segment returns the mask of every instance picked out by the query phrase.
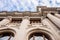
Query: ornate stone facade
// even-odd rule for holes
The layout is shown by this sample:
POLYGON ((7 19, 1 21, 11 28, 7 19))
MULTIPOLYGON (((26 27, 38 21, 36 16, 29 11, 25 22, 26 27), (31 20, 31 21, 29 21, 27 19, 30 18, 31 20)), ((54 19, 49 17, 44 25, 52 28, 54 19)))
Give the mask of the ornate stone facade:
POLYGON ((7 36, 9 36, 8 40, 12 39, 11 38, 12 36, 14 40, 39 40, 34 38, 36 37, 34 36, 41 36, 44 38, 42 39, 38 38, 41 40, 60 40, 60 8, 53 7, 39 6, 38 5, 37 10, 36 12, 24 11, 26 12, 20 12, 16 11, 12 12, 5 12, 7 11, 0 12, 0 38, 7 36), (29 39, 32 38, 34 39, 29 39))

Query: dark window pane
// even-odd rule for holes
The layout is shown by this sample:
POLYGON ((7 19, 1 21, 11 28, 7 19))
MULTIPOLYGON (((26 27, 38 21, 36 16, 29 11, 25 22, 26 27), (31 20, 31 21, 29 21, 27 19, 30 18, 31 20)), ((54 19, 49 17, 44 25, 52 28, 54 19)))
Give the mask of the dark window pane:
POLYGON ((35 34, 31 34, 35 36, 31 36, 29 40, 48 40, 45 36, 45 34, 43 38, 43 34, 37 33, 36 33, 35 34))
POLYGON ((10 33, 1 33, 0 36, 0 40, 13 40, 13 35, 10 33))

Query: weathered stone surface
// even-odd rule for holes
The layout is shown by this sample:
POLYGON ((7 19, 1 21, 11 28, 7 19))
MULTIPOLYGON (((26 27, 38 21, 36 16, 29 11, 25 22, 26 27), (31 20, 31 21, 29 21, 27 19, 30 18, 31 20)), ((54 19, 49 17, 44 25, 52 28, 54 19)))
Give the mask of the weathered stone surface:
MULTIPOLYGON (((59 26, 60 22, 60 19, 58 17, 60 16, 55 14, 58 13, 58 10, 55 8, 41 7, 39 7, 37 8, 37 12, 14 12, 11 14, 7 12, 0 12, 1 13, 0 18, 1 22, 0 20, 0 34, 3 32, 10 32, 14 34, 14 38, 13 36, 14 40, 29 40, 29 38, 30 34, 38 32, 39 33, 43 34, 47 36, 47 39, 52 40, 60 40, 59 36, 60 38, 60 24, 59 26), (40 8, 41 10, 40 12, 38 9, 40 8), (56 15, 52 15, 52 13, 54 14, 56 15), (29 14, 28 15, 28 13, 29 13, 29 14), (2 19, 3 19, 3 20, 2 21, 2 19)), ((8 34, 7 33, 7 35, 8 35, 8 34)), ((11 35, 12 35, 12 34, 11 33, 11 35)))

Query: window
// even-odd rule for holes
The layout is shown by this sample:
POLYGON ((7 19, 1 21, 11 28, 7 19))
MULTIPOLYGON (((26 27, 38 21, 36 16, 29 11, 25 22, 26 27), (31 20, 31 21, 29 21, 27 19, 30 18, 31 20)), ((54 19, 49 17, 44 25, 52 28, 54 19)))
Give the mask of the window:
POLYGON ((21 23, 22 19, 18 18, 13 18, 12 21, 12 23, 21 23))
POLYGON ((14 34, 9 32, 4 32, 0 34, 0 40, 13 40, 14 34))
POLYGON ((41 33, 34 33, 29 36, 29 40, 49 40, 45 34, 41 33))
POLYGON ((41 18, 31 18, 30 20, 30 24, 33 23, 41 23, 41 18))
POLYGON ((60 14, 60 10, 59 9, 58 14, 60 14))
POLYGON ((54 15, 54 13, 50 13, 53 15, 54 15))

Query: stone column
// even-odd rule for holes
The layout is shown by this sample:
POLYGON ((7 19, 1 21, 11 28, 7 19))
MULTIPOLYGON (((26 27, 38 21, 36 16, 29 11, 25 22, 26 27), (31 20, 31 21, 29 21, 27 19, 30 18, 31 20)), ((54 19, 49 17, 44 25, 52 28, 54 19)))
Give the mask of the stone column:
POLYGON ((26 40, 26 34, 27 28, 30 23, 29 18, 30 17, 27 16, 23 17, 23 19, 21 23, 20 28, 19 34, 20 38, 19 40, 26 40))
POLYGON ((58 33, 56 31, 56 27, 55 29, 56 25, 55 27, 47 18, 42 20, 43 25, 46 25, 46 28, 50 30, 51 30, 51 32, 53 35, 52 34, 53 40, 58 40, 59 38, 58 33), (54 39, 55 38, 57 39, 54 39))
POLYGON ((60 18, 60 14, 57 14, 56 12, 55 16, 59 18, 60 18))
POLYGON ((0 26, 3 25, 5 25, 9 23, 9 21, 10 23, 12 19, 11 16, 8 16, 8 17, 4 19, 0 22, 0 26))
POLYGON ((47 14, 47 17, 54 23, 60 28, 60 19, 50 14, 47 14))
POLYGON ((27 16, 23 17, 23 19, 21 23, 21 27, 22 27, 26 28, 30 23, 29 18, 30 17, 27 16))

